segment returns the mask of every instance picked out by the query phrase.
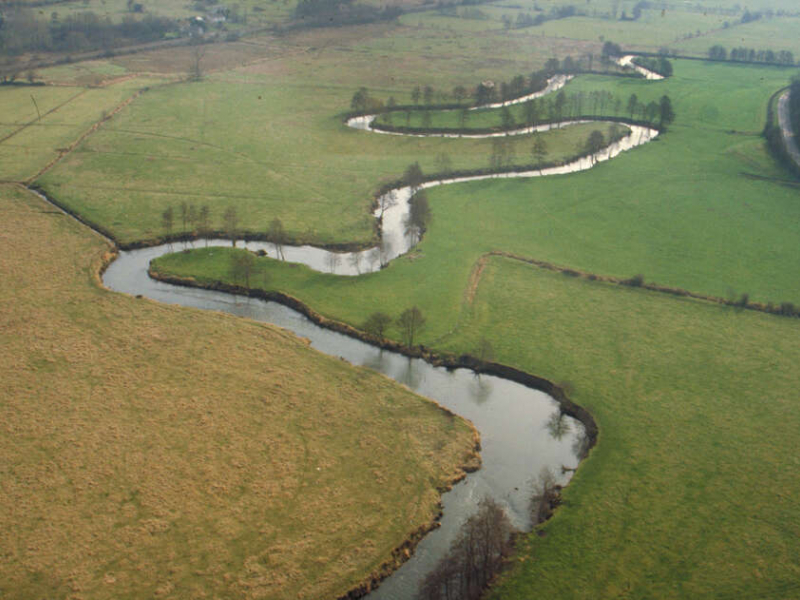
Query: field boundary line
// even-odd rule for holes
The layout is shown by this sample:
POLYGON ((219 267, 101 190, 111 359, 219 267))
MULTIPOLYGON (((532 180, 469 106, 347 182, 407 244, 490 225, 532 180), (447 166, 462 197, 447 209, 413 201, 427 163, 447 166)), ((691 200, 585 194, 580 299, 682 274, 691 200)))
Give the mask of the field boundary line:
MULTIPOLYGON (((741 299, 727 299, 716 296, 694 292, 681 288, 676 288, 653 283, 646 283, 642 275, 637 275, 628 279, 598 274, 582 270, 559 266, 549 262, 519 255, 507 251, 493 250, 480 257, 500 257, 528 264, 543 269, 579 279, 609 283, 613 285, 636 289, 641 289, 661 294, 687 298, 717 305, 743 310, 745 309, 783 317, 800 317, 800 308, 789 302, 785 302, 778 306, 772 303, 750 302, 745 294, 741 299)), ((476 291, 480 281, 475 281, 476 291)))
POLYGON ((20 128, 0 139, 0 144, 1 144, 29 127, 45 118, 73 101, 86 93, 89 89, 82 89, 81 91, 50 110, 40 117, 22 125, 20 128))
POLYGON ((33 176, 24 181, 25 185, 29 185, 43 175, 69 154, 81 143, 88 137, 99 129, 102 124, 108 121, 114 116, 129 105, 144 92, 146 88, 138 90, 95 123, 67 147, 57 150, 57 156, 41 169, 33 176))

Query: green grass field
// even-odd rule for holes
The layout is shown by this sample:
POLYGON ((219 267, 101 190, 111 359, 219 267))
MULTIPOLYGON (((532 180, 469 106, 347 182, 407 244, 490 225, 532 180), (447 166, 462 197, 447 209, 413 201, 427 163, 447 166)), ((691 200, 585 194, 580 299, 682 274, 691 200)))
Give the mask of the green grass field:
POLYGON ((679 41, 672 46, 681 53, 693 54, 705 56, 710 46, 721 45, 729 51, 734 48, 739 47, 753 48, 757 50, 771 50, 777 53, 782 50, 787 50, 793 52, 796 62, 800 53, 800 42, 797 37, 800 30, 800 17, 778 17, 771 19, 764 19, 724 29, 720 29, 703 36, 679 41))
POLYGON ((73 144, 95 124, 146 85, 145 81, 134 79, 104 88, 52 87, 7 88, 0 90, 0 104, 7 133, 0 142, 0 179, 7 181, 23 181, 33 177, 51 161, 55 160, 63 150, 73 144), (39 108, 40 119, 35 106, 39 108))
MULTIPOLYGON (((794 274, 800 266, 794 249, 800 241, 794 223, 800 217, 795 188, 780 182, 789 176, 770 162, 760 136, 770 92, 783 84, 788 71, 682 61, 677 63, 676 75, 665 83, 583 75, 567 86, 567 93, 604 88, 625 99, 633 92, 644 102, 668 94, 674 101, 678 118, 663 138, 625 154, 586 173, 546 179, 479 182, 430 190, 434 216, 431 234, 420 247, 425 264, 440 252, 463 257, 462 274, 482 251, 498 249, 596 273, 628 278, 640 272, 649 281, 722 297, 747 293, 754 300, 769 302, 800 301, 800 287, 794 274), (472 223, 482 223, 481 236, 477 243, 468 232, 472 223), (430 247, 445 239, 449 250, 430 247)), ((451 156, 458 156, 459 140, 448 140, 451 156)), ((527 146, 521 140, 517 155, 528 158, 527 146)), ((405 141, 392 136, 388 143, 405 141)))
MULTIPOLYGON (((221 229, 221 217, 227 206, 235 206, 246 232, 264 232, 272 219, 279 216, 294 239, 317 242, 368 242, 374 238, 373 220, 368 210, 380 183, 399 178, 408 165, 418 160, 426 172, 438 171, 436 157, 443 153, 451 157, 453 169, 487 168, 492 154, 492 140, 422 139, 372 135, 347 128, 337 115, 326 112, 326 108, 346 109, 349 88, 318 89, 293 80, 270 83, 264 76, 248 75, 233 78, 221 74, 201 83, 176 84, 150 90, 101 129, 37 182, 70 208, 111 231, 123 243, 163 236, 161 214, 169 205, 176 209, 181 202, 209 205, 216 227, 221 229)), ((550 140, 548 161, 575 155, 593 127, 582 125, 543 135, 550 140)), ((530 163, 530 136, 514 140, 519 163, 530 163)))
POLYGON ((575 388, 574 399, 591 410, 600 425, 600 442, 564 493, 565 506, 545 528, 547 536, 528 538, 520 552, 522 559, 493 591, 491 598, 515 599, 536 596, 558 598, 789 598, 797 596, 800 558, 796 466, 793 449, 800 424, 796 416, 799 322, 755 314, 567 277, 504 259, 493 259, 485 269, 470 314, 445 347, 452 350, 472 346, 481 335, 489 336, 502 361, 556 380, 569 380, 575 388))

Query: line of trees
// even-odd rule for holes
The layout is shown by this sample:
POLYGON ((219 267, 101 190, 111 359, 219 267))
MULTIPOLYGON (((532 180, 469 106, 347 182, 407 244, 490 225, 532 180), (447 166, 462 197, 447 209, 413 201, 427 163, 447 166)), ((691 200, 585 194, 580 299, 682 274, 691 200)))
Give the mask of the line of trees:
POLYGON ((573 5, 566 5, 564 6, 557 6, 551 7, 550 11, 546 13, 541 10, 535 17, 528 13, 518 13, 515 21, 510 15, 503 15, 501 19, 506 29, 517 28, 524 28, 541 25, 547 21, 567 18, 583 14, 573 5))
MULTIPOLYGON (((198 207, 192 203, 182 202, 176 211, 172 206, 167 207, 161 214, 161 224, 166 238, 171 239, 176 228, 180 226, 180 235, 192 238, 198 237, 207 238, 215 233, 212 223, 212 215, 208 205, 202 205, 198 207)), ((270 223, 265 233, 265 237, 271 242, 274 247, 277 259, 285 260, 284 247, 288 242, 288 236, 280 219, 275 217, 270 223)), ((240 235, 238 210, 235 206, 227 206, 220 219, 222 233, 229 238, 234 246, 236 237, 240 235)))
MULTIPOLYGON (((525 95, 543 90, 546 86, 549 78, 558 73, 571 74, 592 70, 595 58, 594 54, 587 54, 576 59, 568 55, 561 61, 555 58, 548 59, 543 68, 526 75, 519 74, 504 82, 483 81, 471 89, 461 85, 455 86, 451 91, 438 89, 430 85, 416 86, 411 91, 411 103, 419 107, 450 106, 454 104, 462 104, 471 98, 476 106, 511 100, 525 95)), ((385 108, 390 110, 397 105, 397 101, 392 95, 385 102, 371 95, 367 87, 360 87, 351 97, 351 109, 356 112, 379 111, 385 108)), ((612 58, 622 53, 620 46, 611 42, 606 42, 599 59, 607 68, 614 64, 612 58)), ((410 111, 406 110, 406 120, 410 119, 410 111)), ((388 113, 385 118, 390 121, 388 113)))
POLYGON ((147 14, 142 18, 125 15, 120 23, 113 23, 110 18, 100 16, 91 11, 84 11, 60 18, 56 12, 52 13, 49 21, 37 18, 36 13, 30 8, 15 5, 0 16, 0 52, 10 55, 17 55, 26 52, 37 52, 54 51, 73 52, 94 49, 111 49, 128 43, 156 41, 180 30, 177 20, 147 14))
POLYGON ((337 26, 368 23, 385 20, 391 20, 402 14, 402 9, 397 6, 390 6, 380 7, 367 4, 358 3, 353 0, 300 0, 296 6, 294 13, 295 18, 304 25, 312 27, 319 26, 337 26))
MULTIPOLYGON (((500 121, 496 130, 511 130, 523 125, 531 127, 572 118, 594 116, 613 116, 617 117, 628 115, 631 119, 635 119, 655 125, 665 126, 674 120, 671 102, 668 97, 659 101, 641 102, 636 94, 632 94, 624 104, 623 99, 605 90, 579 91, 568 94, 561 89, 558 93, 526 102, 516 112, 507 106, 498 111, 500 121)), ((463 129, 468 124, 469 112, 463 109, 459 114, 459 124, 463 129)), ((428 129, 431 125, 431 116, 429 112, 423 112, 422 129, 428 129)), ((410 122, 410 111, 407 111, 406 125, 410 122)), ((391 124, 390 120, 384 117, 384 122, 391 124)))
POLYGON ((720 45, 714 45, 708 49, 708 56, 710 60, 724 61, 755 62, 782 65, 793 65, 795 62, 792 52, 787 50, 777 51, 739 47, 731 49, 730 52, 724 47, 720 45))
POLYGON ((413 347, 416 336, 424 327, 426 323, 426 319, 422 311, 416 305, 405 310, 395 319, 383 312, 378 311, 371 314, 362 325, 363 330, 377 338, 384 338, 389 328, 393 325, 397 328, 400 333, 404 345, 409 348, 413 347))

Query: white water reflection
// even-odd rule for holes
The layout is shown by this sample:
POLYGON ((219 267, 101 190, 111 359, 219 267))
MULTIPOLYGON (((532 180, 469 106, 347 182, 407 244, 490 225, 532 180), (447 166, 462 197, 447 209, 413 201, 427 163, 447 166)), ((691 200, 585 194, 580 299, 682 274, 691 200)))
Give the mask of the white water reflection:
POLYGON ((634 63, 633 59, 637 57, 634 55, 627 55, 619 58, 615 61, 621 66, 627 68, 631 68, 649 80, 660 80, 664 79, 664 76, 649 70, 634 63))

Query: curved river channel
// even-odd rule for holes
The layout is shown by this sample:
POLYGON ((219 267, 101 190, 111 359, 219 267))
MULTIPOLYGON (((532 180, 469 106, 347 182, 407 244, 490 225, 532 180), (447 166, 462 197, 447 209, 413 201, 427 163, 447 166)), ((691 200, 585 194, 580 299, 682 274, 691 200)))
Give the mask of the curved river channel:
MULTIPOLYGON (((570 474, 562 474, 562 465, 572 469, 577 466, 584 441, 583 427, 579 421, 561 415, 558 403, 544 393, 498 377, 487 375, 478 376, 466 369, 447 370, 442 367, 434 367, 420 359, 411 359, 318 326, 302 315, 280 304, 233 296, 225 293, 171 285, 151 279, 146 273, 151 259, 176 249, 161 246, 131 251, 123 251, 104 273, 103 282, 110 289, 131 294, 139 294, 161 302, 225 312, 278 325, 310 340, 313 347, 328 354, 341 357, 354 364, 373 368, 404 384, 419 394, 433 399, 457 414, 471 421, 480 432, 482 466, 441 498, 444 509, 441 526, 422 539, 413 557, 369 595, 369 599, 413 599, 423 577, 446 552, 461 523, 476 510, 478 500, 489 495, 505 507, 514 526, 524 530, 531 528, 530 509, 535 480, 544 467, 550 469, 559 483, 566 484, 570 474)), ((230 246, 229 240, 213 240, 208 245, 230 246)), ((247 248, 257 249, 260 244, 246 243, 247 248)))
MULTIPOLYGON (((309 340, 315 349, 379 371, 471 421, 480 432, 482 467, 442 496, 443 516, 439 527, 422 540, 411 558, 367 596, 373 600, 413 600, 423 578, 446 552, 462 524, 477 508, 478 502, 488 495, 504 506, 514 526, 522 531, 531 529, 531 500, 539 474, 547 468, 561 485, 566 484, 584 451, 585 437, 582 423, 561 413, 558 403, 544 393, 492 375, 477 376, 467 369, 449 370, 378 348, 314 324, 304 316, 283 305, 206 290, 176 286, 151 279, 147 272, 152 259, 191 245, 179 243, 122 252, 103 274, 103 283, 112 290, 147 297, 157 301, 210 310, 217 310, 281 326, 309 340)), ((417 240, 404 234, 411 188, 405 187, 390 191, 379 199, 375 216, 380 220, 382 246, 359 252, 338 253, 310 246, 282 247, 283 260, 303 263, 316 270, 344 275, 354 275, 377 270, 413 247, 417 240)), ((453 178, 423 183, 422 188, 491 178, 532 177, 566 174, 584 170, 654 138, 658 130, 627 124, 630 134, 594 155, 557 167, 531 171, 453 178)), ((276 259, 276 249, 267 242, 238 242, 252 251, 263 250, 276 259)), ((352 118, 347 125, 370 131, 374 116, 352 118)), ((195 241, 196 246, 230 246, 230 240, 195 241)), ((544 94, 564 85, 569 78, 561 77, 551 82, 544 94)))

